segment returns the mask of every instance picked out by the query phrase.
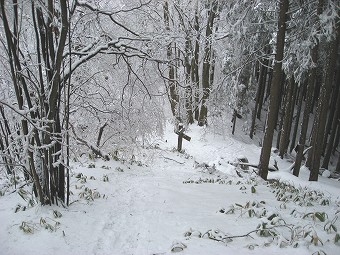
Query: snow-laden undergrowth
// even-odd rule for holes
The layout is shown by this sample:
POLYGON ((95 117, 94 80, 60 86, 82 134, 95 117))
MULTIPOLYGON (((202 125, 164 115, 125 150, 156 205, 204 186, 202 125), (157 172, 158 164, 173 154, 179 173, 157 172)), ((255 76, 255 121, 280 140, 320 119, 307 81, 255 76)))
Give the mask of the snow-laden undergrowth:
MULTIPOLYGON (((2 223, 0 230, 0 254, 171 254, 177 252, 181 254, 285 254, 292 252, 299 254, 338 254, 339 250, 340 207, 339 190, 340 184, 337 180, 321 177, 318 183, 307 182, 308 172, 303 168, 300 178, 293 177, 289 172, 282 170, 269 175, 270 181, 266 182, 258 178, 253 168, 243 169, 235 163, 236 158, 245 157, 252 163, 257 163, 260 149, 244 136, 226 137, 210 135, 200 128, 193 128, 187 132, 192 138, 191 142, 184 141, 183 146, 185 151, 181 153, 175 151, 177 136, 169 131, 164 139, 155 142, 152 148, 142 149, 130 160, 114 161, 91 160, 85 157, 72 165, 70 206, 41 206, 34 200, 31 184, 24 184, 19 174, 15 177, 6 176, 3 171, 1 176, 0 219, 2 223)), ((292 163, 279 159, 273 152, 272 159, 276 160, 280 169, 285 169, 292 163)))

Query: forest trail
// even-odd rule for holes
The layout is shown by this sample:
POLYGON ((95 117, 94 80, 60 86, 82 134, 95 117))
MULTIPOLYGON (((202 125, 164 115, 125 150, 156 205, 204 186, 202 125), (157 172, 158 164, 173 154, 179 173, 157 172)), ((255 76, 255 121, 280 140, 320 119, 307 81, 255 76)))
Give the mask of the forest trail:
MULTIPOLYGON (((217 136, 204 134, 204 129, 194 129, 187 132, 192 138, 190 142, 183 142, 184 153, 176 152, 177 135, 171 132, 166 132, 166 137, 152 148, 139 150, 135 161, 131 163, 116 161, 91 160, 85 157, 72 165, 71 191, 72 189, 71 204, 67 209, 60 206, 37 206, 14 213, 16 206, 24 202, 18 194, 11 194, 1 199, 7 205, 0 208, 0 216, 10 219, 4 229, 0 229, 0 237, 6 236, 5 240, 0 238, 1 254, 20 255, 25 247, 25 254, 32 255, 44 250, 44 254, 129 255, 174 254, 170 251, 175 247, 183 250, 180 254, 200 255, 239 254, 279 254, 296 253, 296 249, 291 246, 281 249, 275 241, 268 246, 268 238, 261 237, 253 232, 269 215, 258 217, 248 217, 248 209, 257 213, 274 212, 290 224, 309 226, 314 223, 309 219, 300 217, 312 210, 325 211, 332 219, 336 208, 336 200, 338 196, 339 182, 322 177, 318 183, 310 183, 301 179, 293 178, 289 172, 278 171, 274 175, 280 179, 298 183, 298 187, 311 187, 327 190, 326 197, 332 204, 322 207, 315 204, 315 208, 303 207, 288 202, 286 207, 281 207, 283 203, 276 199, 272 189, 251 170, 247 172, 237 169, 244 176, 240 178, 234 166, 229 163, 239 156, 246 156, 250 162, 258 162, 259 148, 253 144, 242 141, 243 136, 234 141, 232 136, 223 138, 217 136), (236 238, 230 243, 219 242, 208 237, 219 238, 219 236, 241 236, 250 232, 254 233, 252 237, 236 238), (51 224, 60 222, 54 231, 48 231, 40 224, 42 218, 51 224), (34 228, 32 234, 25 234, 19 227, 21 223, 26 223, 34 228), (222 212, 236 206, 235 213, 227 214, 222 212), (55 219, 53 215, 54 210, 61 213, 62 217, 55 219), (297 211, 298 218, 290 214, 293 210, 297 211), (249 209, 248 204, 260 205, 249 209), (185 236, 186 233, 195 233, 195 236, 185 236), (16 240, 20 240, 21 245, 17 247, 16 240), (92 196, 97 192, 101 197, 92 196)), ((308 248, 310 242, 300 239, 298 253, 304 255, 310 254, 319 247, 308 248)), ((333 238, 333 233, 329 234, 323 231, 323 226, 319 224, 315 226, 322 240, 333 238)), ((338 254, 333 252, 337 247, 326 244, 327 254, 338 254)), ((289 163, 276 157, 283 170, 289 163)), ((278 233, 283 236, 289 236, 286 231, 279 228, 278 233)), ((302 171, 303 178, 307 177, 308 172, 302 171)))
POLYGON ((174 167, 173 163, 167 164, 165 161, 163 167, 155 166, 145 168, 139 172, 135 170, 124 169, 124 172, 114 177, 110 175, 110 181, 115 187, 114 195, 109 197, 104 208, 102 220, 98 227, 98 239, 93 248, 93 254, 153 254, 153 252, 164 252, 168 250, 170 245, 167 232, 172 229, 176 223, 178 205, 175 204, 185 197, 185 193, 176 191, 183 183, 181 176, 188 178, 192 173, 183 174, 187 169, 192 167, 192 164, 187 164, 181 165, 181 169, 174 167), (154 245, 161 243, 165 244, 165 246, 154 245), (158 171, 154 169, 163 169, 158 171))
POLYGON ((237 176, 233 170, 227 162, 232 161, 237 157, 244 154, 244 144, 230 138, 219 142, 215 147, 205 139, 200 139, 194 135, 192 143, 185 143, 187 153, 170 152, 175 146, 176 136, 170 133, 167 138, 167 142, 160 143, 160 149, 153 152, 150 166, 138 169, 123 167, 124 173, 109 173, 110 183, 114 186, 114 190, 103 208, 102 221, 98 226, 98 238, 93 247, 93 254, 167 254, 173 244, 183 237, 184 233, 192 228, 199 228, 203 224, 208 229, 212 221, 217 228, 219 220, 215 213, 221 205, 220 195, 224 194, 229 197, 231 191, 220 185, 187 185, 182 182, 189 180, 195 180, 201 178, 215 178, 220 175, 231 174, 237 176), (209 174, 204 168, 195 168, 195 163, 214 165, 218 173, 209 174))

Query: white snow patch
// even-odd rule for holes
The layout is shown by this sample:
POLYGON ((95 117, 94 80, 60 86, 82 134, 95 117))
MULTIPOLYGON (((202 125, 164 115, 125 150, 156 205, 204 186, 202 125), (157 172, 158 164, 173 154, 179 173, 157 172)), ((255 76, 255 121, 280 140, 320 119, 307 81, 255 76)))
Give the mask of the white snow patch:
MULTIPOLYGON (((2 226, 0 230, 0 254, 7 255, 23 254, 27 255, 46 254, 173 254, 176 250, 180 254, 250 254, 254 255, 271 254, 285 255, 289 253, 296 254, 312 254, 321 250, 330 255, 339 253, 339 247, 334 244, 335 231, 324 231, 325 224, 335 219, 340 203, 339 194, 340 182, 320 176, 319 182, 308 182, 309 171, 305 168, 301 169, 300 178, 295 177, 287 171, 279 171, 269 174, 269 178, 276 178, 298 189, 302 197, 311 195, 316 199, 323 194, 325 206, 319 200, 312 201, 313 206, 303 205, 307 198, 301 200, 301 205, 288 199, 289 195, 298 196, 288 190, 282 193, 288 200, 279 201, 273 188, 254 174, 255 169, 244 171, 228 163, 239 157, 247 157, 250 163, 259 163, 260 148, 243 136, 222 137, 205 133, 204 129, 192 126, 187 133, 192 137, 191 142, 183 141, 184 154, 176 152, 177 135, 169 128, 163 141, 159 142, 159 148, 145 150, 135 158, 148 164, 141 166, 113 161, 91 160, 82 157, 82 162, 73 163, 71 182, 71 205, 65 208, 61 206, 38 206, 30 207, 16 192, 10 193, 14 188, 8 184, 4 171, 0 172, 0 188, 5 194, 0 197, 0 218, 2 226), (283 225, 275 229, 278 238, 270 236, 262 237, 255 233, 256 227, 267 222, 270 226, 283 225), (310 243, 311 237, 302 238, 308 230, 314 231, 323 243, 316 246, 310 243), (327 214, 327 220, 321 223, 317 217, 311 217, 318 212, 327 214), (32 229, 32 233, 23 233, 22 226, 32 229), (61 212, 61 217, 55 218, 58 214, 53 211, 61 212), (46 229, 46 224, 50 224, 53 229, 46 229), (215 171, 205 171, 209 168, 215 167, 215 171), (201 165, 194 168, 196 162, 201 165), (236 171, 244 177, 239 177, 236 171)), ((290 164, 273 153, 271 161, 277 160, 280 169, 286 169, 290 164)), ((340 224, 337 219, 334 223, 339 230, 340 224)), ((26 187, 22 188, 31 193, 31 188, 26 187)))

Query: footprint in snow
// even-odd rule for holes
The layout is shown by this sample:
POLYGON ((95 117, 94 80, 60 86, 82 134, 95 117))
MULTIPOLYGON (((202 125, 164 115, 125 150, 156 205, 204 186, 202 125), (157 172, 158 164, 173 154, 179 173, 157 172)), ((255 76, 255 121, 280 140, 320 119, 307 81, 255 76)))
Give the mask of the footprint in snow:
POLYGON ((180 252, 184 250, 186 247, 187 249, 187 246, 181 242, 175 242, 172 244, 171 251, 172 252, 180 252))

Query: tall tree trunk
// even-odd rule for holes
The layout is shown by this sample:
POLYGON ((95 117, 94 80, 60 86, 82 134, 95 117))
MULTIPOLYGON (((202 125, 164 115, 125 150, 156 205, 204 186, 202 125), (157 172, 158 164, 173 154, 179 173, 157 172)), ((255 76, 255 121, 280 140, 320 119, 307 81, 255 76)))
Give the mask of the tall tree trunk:
POLYGON ((296 145, 296 140, 298 129, 300 122, 301 112, 303 99, 306 91, 306 87, 307 83, 306 82, 302 82, 304 83, 298 88, 298 93, 297 91, 298 97, 297 104, 296 117, 293 131, 291 144, 290 147, 290 153, 295 149, 296 145))
POLYGON ((268 75, 268 82, 267 82, 268 84, 266 88, 264 100, 264 102, 266 102, 270 96, 271 86, 273 78, 273 73, 274 71, 272 67, 270 70, 269 68, 268 75))
MULTIPOLYGON (((277 123, 276 128, 278 132, 277 131, 277 135, 276 148, 279 149, 280 147, 280 143, 283 126, 284 118, 285 114, 284 110, 285 104, 286 99, 287 101, 287 96, 283 96, 283 103, 279 105, 277 120, 274 120, 275 123, 277 123), (279 117, 281 117, 280 119, 279 121, 279 117)), ((279 94, 284 94, 283 91, 279 94)))
MULTIPOLYGON (((49 110, 46 118, 49 120, 47 132, 44 139, 44 144, 49 145, 52 140, 51 133, 55 134, 56 143, 48 149, 49 168, 49 172, 51 183, 50 182, 51 187, 52 203, 57 201, 57 197, 63 201, 65 200, 65 195, 64 191, 65 183, 65 176, 63 164, 58 164, 60 158, 62 154, 61 151, 61 125, 59 115, 60 107, 59 109, 59 104, 61 96, 60 92, 63 85, 61 83, 61 69, 63 61, 63 57, 69 26, 68 20, 67 1, 65 0, 60 0, 61 22, 60 34, 55 34, 55 38, 52 32, 48 31, 49 53, 49 57, 51 60, 53 69, 53 73, 48 101, 49 103, 49 110), (53 46, 54 41, 58 41, 57 47, 53 46)), ((48 20, 48 26, 52 26, 52 22, 55 8, 52 0, 48 0, 48 7, 49 11, 48 20)))
POLYGON ((218 1, 214 0, 210 5, 210 9, 208 13, 208 20, 206 30, 206 34, 203 65, 202 72, 202 83, 203 93, 201 102, 201 106, 199 118, 198 123, 199 126, 203 126, 207 124, 207 115, 208 111, 207 102, 209 98, 211 86, 210 82, 211 80, 211 72, 212 62, 211 64, 212 56, 212 41, 214 21, 217 14, 218 5, 218 1))
POLYGON ((340 173, 340 156, 338 159, 336 170, 337 173, 340 173))
POLYGON ((337 126, 339 126, 340 112, 340 97, 338 96, 335 109, 334 116, 333 114, 334 119, 332 123, 331 132, 327 146, 325 150, 325 153, 322 165, 322 169, 323 168, 327 169, 329 164, 330 158, 332 153, 335 140, 335 138, 337 130, 337 126))
POLYGON ((278 29, 276 47, 276 54, 275 59, 273 79, 271 85, 269 110, 267 118, 267 124, 265 132, 263 144, 260 157, 259 168, 259 175, 265 180, 267 180, 268 170, 269 161, 271 152, 274 130, 276 125, 276 121, 278 113, 279 104, 277 100, 280 96, 280 94, 282 83, 282 62, 284 54, 286 27, 287 13, 289 5, 289 0, 280 0, 279 5, 279 14, 278 29))
POLYGON ((255 132, 256 117, 260 118, 258 117, 262 114, 261 113, 260 107, 262 109, 263 100, 265 88, 267 71, 267 66, 269 62, 270 61, 266 58, 262 60, 264 61, 263 65, 259 60, 260 69, 258 82, 258 86, 256 95, 255 106, 252 115, 252 121, 249 135, 250 135, 251 140, 252 139, 255 132))
POLYGON ((195 43, 194 54, 192 60, 191 66, 192 68, 191 73, 191 77, 193 85, 194 103, 194 118, 197 122, 199 119, 199 99, 200 101, 199 94, 199 85, 200 81, 199 72, 199 64, 200 44, 200 33, 199 18, 198 5, 198 1, 196 2, 195 19, 194 25, 195 37, 194 36, 195 43))
POLYGON ((329 60, 326 72, 321 88, 317 106, 316 115, 313 125, 314 130, 312 138, 312 145, 314 148, 313 153, 308 155, 312 160, 311 169, 309 180, 312 181, 317 181, 320 166, 320 162, 323 151, 322 151, 325 127, 327 118, 327 113, 329 104, 328 99, 331 92, 336 64, 339 43, 340 31, 340 27, 337 23, 336 34, 336 38, 331 43, 329 53, 329 60))
MULTIPOLYGON (((328 138, 328 137, 331 133, 333 121, 337 118, 334 116, 337 109, 336 107, 330 107, 329 110, 327 124, 325 130, 325 134, 323 147, 323 151, 327 150, 326 149, 327 143, 329 139, 328 138)), ((334 83, 333 84, 332 94, 330 102, 330 106, 332 106, 337 105, 337 101, 339 96, 340 82, 340 64, 338 61, 337 65, 336 78, 334 83)), ((330 140, 330 142, 334 142, 332 141, 330 140)))
POLYGON ((288 83, 288 94, 285 106, 284 113, 284 117, 282 131, 280 139, 279 154, 282 159, 285 153, 286 154, 288 149, 290 137, 290 133, 292 124, 292 117, 294 110, 296 95, 295 90, 296 92, 295 86, 295 82, 294 77, 291 77, 288 83))
MULTIPOLYGON (((4 135, 3 134, 2 136, 0 132, 0 149, 2 156, 1 155, 3 163, 4 162, 7 174, 15 174, 13 171, 14 167, 12 158, 7 156, 5 152, 7 151, 8 153, 8 145, 6 140, 7 140, 6 136, 4 135), (4 136, 4 140, 3 142, 3 138, 4 136)), ((3 126, 1 122, 0 123, 0 128, 3 133, 4 134, 3 130, 3 126)), ((8 154, 10 155, 9 152, 8 154)))
POLYGON ((252 116, 252 121, 249 135, 252 140, 255 133, 256 115, 258 108, 258 107, 260 103, 260 98, 261 90, 263 90, 262 85, 263 87, 263 82, 261 78, 263 77, 262 72, 263 74, 264 69, 263 65, 261 65, 259 75, 257 91, 256 95, 255 104, 254 111, 253 109, 252 116))
POLYGON ((278 100, 279 107, 278 109, 278 113, 274 122, 278 124, 276 124, 277 135, 277 139, 276 148, 279 149, 280 147, 280 143, 283 126, 285 114, 285 108, 287 100, 289 100, 288 97, 287 92, 289 89, 290 82, 286 79, 286 75, 283 73, 281 89, 280 93, 280 96, 278 100), (279 120, 280 117, 280 122, 279 120))
MULTIPOLYGON (((174 117, 177 117, 177 111, 176 111, 179 101, 176 82, 175 77, 175 67, 173 62, 172 64, 173 56, 173 49, 172 43, 169 43, 167 47, 167 58, 169 62, 169 71, 168 75, 169 83, 169 96, 170 104, 172 113, 174 117)), ((170 31, 170 18, 169 5, 167 0, 166 0, 163 5, 165 28, 169 33, 170 31)))
POLYGON ((338 147, 340 140, 340 119, 337 120, 338 122, 337 132, 333 147, 332 152, 334 155, 337 147, 338 147))
POLYGON ((71 29, 69 29, 68 32, 68 51, 70 55, 70 59, 68 67, 69 69, 69 74, 67 82, 67 86, 65 88, 64 98, 65 104, 65 114, 64 112, 65 127, 66 133, 65 131, 66 151, 66 182, 67 180, 66 189, 66 205, 69 206, 70 190, 70 133, 69 135, 70 124, 69 120, 70 116, 70 109, 71 87, 71 80, 72 70, 71 72, 72 67, 71 54, 72 49, 71 42, 71 29))
MULTIPOLYGON (((306 101, 305 106, 301 128, 299 140, 297 147, 297 153, 294 167, 293 171, 293 175, 298 177, 303 158, 303 152, 306 140, 308 128, 309 118, 313 108, 314 97, 317 77, 318 77, 317 70, 318 66, 317 68, 319 49, 319 43, 318 41, 311 50, 311 58, 313 62, 313 66, 309 72, 308 80, 306 101)), ((321 15, 323 8, 324 0, 319 0, 317 10, 317 15, 321 15)), ((313 147, 310 149, 313 150, 313 147)))
MULTIPOLYGON (((6 9, 4 1, 0 1, 0 5, 1 9, 2 19, 6 37, 7 47, 11 76, 18 105, 19 110, 23 110, 24 100, 25 95, 29 109, 33 107, 30 100, 28 91, 28 87, 23 76, 23 70, 19 58, 19 45, 18 41, 19 39, 18 30, 17 25, 18 27, 18 5, 16 1, 13 1, 13 9, 14 13, 13 15, 15 20, 13 32, 11 31, 7 17, 6 9)), ((26 163, 26 169, 29 169, 34 181, 35 188, 38 193, 39 199, 42 204, 44 204, 44 197, 39 179, 34 162, 33 153, 30 151, 28 151, 28 155, 26 163)), ((21 130, 23 137, 28 137, 29 131, 28 123, 26 119, 21 119, 21 130)), ((35 118, 35 115, 33 111, 29 111, 32 118, 35 118)), ((35 131, 35 137, 38 138, 37 134, 35 131)), ((27 144, 32 142, 27 140, 27 144)))
MULTIPOLYGON (((329 118, 327 124, 327 126, 331 125, 331 128, 327 127, 325 128, 331 130, 330 136, 328 140, 328 143, 324 143, 328 146, 325 148, 324 146, 325 154, 322 166, 324 168, 328 168, 328 166, 332 152, 333 154, 338 146, 339 138, 337 135, 339 136, 340 128, 340 90, 339 92, 340 86, 340 64, 338 61, 337 66, 336 78, 333 85, 334 91, 332 100, 330 106, 330 111, 329 118), (331 106, 335 105, 335 107, 331 106)), ((327 139, 326 135, 325 137, 325 141, 327 139)), ((339 54, 340 52, 338 52, 338 56, 339 54)))
MULTIPOLYGON (((263 106, 265 93, 266 89, 266 84, 269 88, 270 86, 266 83, 271 84, 268 82, 268 74, 269 58, 267 57, 263 60, 264 62, 264 63, 261 69, 263 68, 262 77, 262 78, 260 77, 261 82, 262 82, 260 94, 259 100, 259 104, 257 112, 257 117, 260 121, 261 117, 262 109, 263 106)), ((269 56, 270 52, 270 48, 268 45, 267 48, 266 52, 269 56)), ((270 82, 272 80, 270 79, 269 79, 270 82)))
MULTIPOLYGON (((17 149, 15 146, 15 142, 13 137, 9 123, 7 119, 3 105, 0 102, 0 112, 1 116, 0 121, 0 146, 2 158, 6 169, 8 174, 15 174, 14 169, 15 160, 19 159, 19 154, 17 149), (11 147, 15 147, 14 149, 14 154, 10 148, 11 147)), ((29 178, 29 174, 26 169, 24 169, 25 179, 28 180, 29 178)))
POLYGON ((194 123, 193 108, 193 103, 192 105, 193 99, 192 87, 191 78, 191 70, 192 70, 190 61, 189 59, 191 54, 192 48, 190 40, 189 35, 186 36, 185 49, 185 75, 186 87, 185 91, 186 103, 186 115, 187 123, 192 124, 194 123))
MULTIPOLYGON (((179 65, 183 65, 184 69, 185 77, 185 103, 186 117, 186 121, 189 125, 194 123, 193 110, 193 96, 192 91, 193 91, 191 78, 192 66, 191 68, 192 53, 191 32, 187 27, 184 20, 182 11, 175 5, 175 7, 178 13, 181 27, 185 33, 185 47, 183 56, 184 58, 184 62, 179 61, 179 65)), ((180 59, 180 56, 177 58, 180 59)))

